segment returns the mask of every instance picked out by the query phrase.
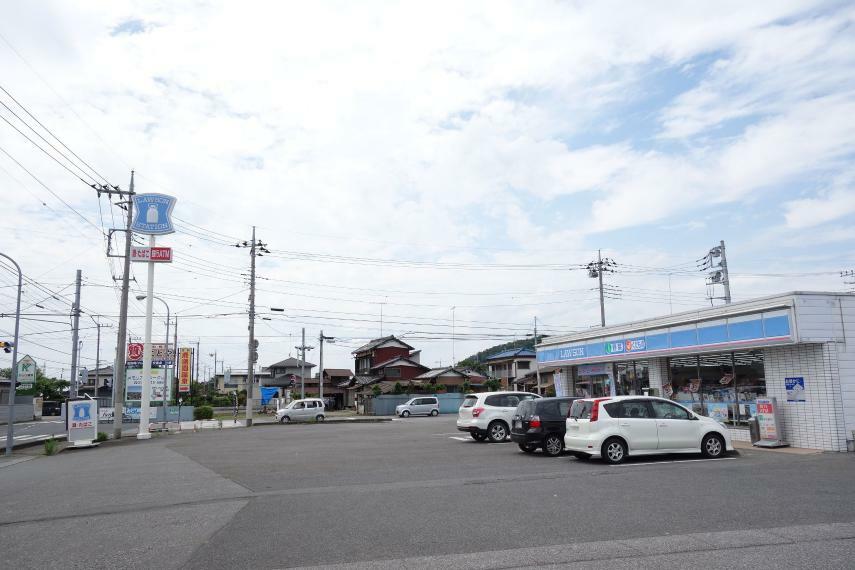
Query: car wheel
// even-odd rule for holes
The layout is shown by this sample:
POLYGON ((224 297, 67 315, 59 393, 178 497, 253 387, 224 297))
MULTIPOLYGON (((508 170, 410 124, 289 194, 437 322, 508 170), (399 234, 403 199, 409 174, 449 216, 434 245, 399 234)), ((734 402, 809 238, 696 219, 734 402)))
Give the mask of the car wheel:
POLYGON ((401 412, 401 417, 405 418, 410 416, 410 412, 406 410, 405 410, 401 412))
POLYGON ((290 423, 291 420, 290 420, 289 416, 285 415, 280 419, 280 423, 286 424, 284 423, 290 423))
POLYGON ((485 441, 487 436, 485 434, 478 432, 470 432, 470 436, 475 440, 478 442, 482 442, 485 441))
POLYGON ((431 410, 430 415, 433 416, 437 416, 439 412, 437 411, 439 410, 433 409, 435 410, 431 410))
POLYGON ((537 448, 536 444, 526 443, 519 443, 518 446, 520 450, 526 453, 530 454, 535 452, 537 448))
POLYGON ((611 464, 619 464, 623 462, 627 454, 626 444, 622 440, 615 438, 611 438, 604 443, 601 451, 603 460, 611 464))
POLYGON ((501 421, 495 421, 488 426, 488 435, 491 442, 496 443, 502 442, 506 440, 508 436, 508 429, 506 424, 501 421))
POLYGON ((322 422, 325 420, 325 416, 321 414, 320 414, 315 417, 317 422, 322 422))
POLYGON ((702 441, 701 450, 704 457, 711 458, 717 458, 723 455, 725 449, 725 445, 723 439, 719 434, 712 433, 706 435, 702 441))
POLYGON ((561 455, 563 448, 563 441, 561 437, 555 434, 547 436, 544 442, 543 448, 545 453, 550 456, 555 457, 561 455))

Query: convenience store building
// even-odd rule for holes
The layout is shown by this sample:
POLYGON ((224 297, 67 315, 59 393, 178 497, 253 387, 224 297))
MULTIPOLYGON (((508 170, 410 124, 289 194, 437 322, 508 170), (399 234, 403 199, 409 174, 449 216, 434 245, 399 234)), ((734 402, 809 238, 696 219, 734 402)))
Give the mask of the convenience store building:
POLYGON ((834 451, 855 451, 855 306, 855 293, 794 292, 548 338, 536 347, 539 366, 555 368, 556 392, 572 396, 640 395, 646 392, 672 399, 704 415, 715 417, 727 425, 735 440, 749 440, 748 421, 756 412, 756 398, 775 397, 781 414, 784 440, 793 446, 834 451))

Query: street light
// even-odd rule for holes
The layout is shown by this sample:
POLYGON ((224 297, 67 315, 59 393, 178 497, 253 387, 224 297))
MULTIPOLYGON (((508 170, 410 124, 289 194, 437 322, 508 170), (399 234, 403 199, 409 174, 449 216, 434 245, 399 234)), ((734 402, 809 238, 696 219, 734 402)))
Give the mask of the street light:
MULTIPOLYGON (((164 388, 162 405, 163 413, 163 430, 167 432, 167 394, 169 390, 168 381, 169 363, 169 342, 170 320, 170 310, 168 305, 164 300, 157 296, 153 296, 152 298, 163 303, 167 311, 166 330, 166 341, 165 343, 167 364, 164 370, 164 388)), ((148 295, 137 295, 136 298, 139 301, 145 300, 148 295)), ((177 347, 175 347, 175 351, 177 352, 177 347)), ((180 424, 180 416, 179 418, 179 426, 180 424)))

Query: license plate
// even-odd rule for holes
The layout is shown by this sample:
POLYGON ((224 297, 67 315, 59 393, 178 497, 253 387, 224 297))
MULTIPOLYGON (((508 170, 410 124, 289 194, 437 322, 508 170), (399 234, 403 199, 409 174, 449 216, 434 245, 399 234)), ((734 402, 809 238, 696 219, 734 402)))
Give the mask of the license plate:
POLYGON ((514 427, 517 428, 521 428, 522 426, 522 422, 520 421, 515 421, 514 423, 514 427))

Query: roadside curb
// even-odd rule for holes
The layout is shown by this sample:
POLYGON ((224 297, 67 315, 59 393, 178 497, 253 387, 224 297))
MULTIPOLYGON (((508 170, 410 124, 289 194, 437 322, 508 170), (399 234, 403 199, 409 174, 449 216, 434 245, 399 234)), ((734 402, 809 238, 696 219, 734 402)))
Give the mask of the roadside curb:
POLYGON ((304 425, 343 424, 377 423, 391 422, 392 418, 380 417, 382 418, 371 418, 337 419, 327 419, 322 422, 294 422, 290 424, 283 424, 279 422, 263 422, 253 423, 252 427, 272 426, 291 425, 304 425))

